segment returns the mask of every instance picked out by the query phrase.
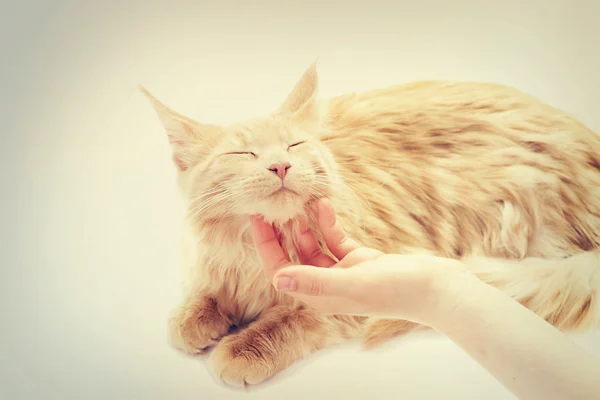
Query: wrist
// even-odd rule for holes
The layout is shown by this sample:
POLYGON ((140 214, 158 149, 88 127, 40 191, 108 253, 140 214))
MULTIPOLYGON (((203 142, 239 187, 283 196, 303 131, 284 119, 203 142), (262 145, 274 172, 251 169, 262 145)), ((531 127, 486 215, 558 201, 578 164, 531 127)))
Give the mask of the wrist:
POLYGON ((439 331, 452 317, 454 310, 468 300, 465 295, 473 291, 477 286, 486 285, 467 270, 459 260, 440 259, 441 263, 431 270, 431 274, 428 285, 427 292, 428 301, 423 317, 423 323, 439 331))

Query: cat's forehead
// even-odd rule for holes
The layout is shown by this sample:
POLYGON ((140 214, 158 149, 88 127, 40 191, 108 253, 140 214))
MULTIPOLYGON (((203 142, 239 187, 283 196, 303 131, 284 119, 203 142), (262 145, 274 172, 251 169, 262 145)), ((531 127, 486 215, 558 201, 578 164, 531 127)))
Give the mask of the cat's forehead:
POLYGON ((273 118, 266 118, 264 119, 257 119, 244 122, 230 127, 231 139, 236 145, 243 146, 268 146, 282 142, 286 142, 293 139, 298 133, 295 128, 285 121, 273 118))

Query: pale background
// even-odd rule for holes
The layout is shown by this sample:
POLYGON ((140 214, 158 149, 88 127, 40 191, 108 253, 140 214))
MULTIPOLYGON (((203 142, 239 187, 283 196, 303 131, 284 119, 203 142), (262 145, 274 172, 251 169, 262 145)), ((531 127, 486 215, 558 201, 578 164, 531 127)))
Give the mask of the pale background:
MULTIPOLYGON (((320 56, 321 94, 327 96, 420 79, 486 80, 515 85, 573 113, 595 130, 600 131, 599 1, 514 1, 313 1, 181 2, 173 0, 157 3, 124 1, 85 2, 14 0, 0 4, 0 92, 2 216, 0 296, 0 399, 215 399, 390 398, 508 399, 513 397, 447 339, 432 335, 402 338, 378 350, 364 353, 355 342, 326 350, 298 364, 275 379, 244 394, 219 385, 208 373, 202 361, 184 357, 166 346, 166 315, 179 299, 179 246, 182 206, 175 188, 175 175, 166 138, 152 110, 135 86, 142 83, 175 109, 204 122, 228 122, 273 111, 315 56, 320 56)), ((588 348, 600 355, 600 334, 577 339, 588 348)))

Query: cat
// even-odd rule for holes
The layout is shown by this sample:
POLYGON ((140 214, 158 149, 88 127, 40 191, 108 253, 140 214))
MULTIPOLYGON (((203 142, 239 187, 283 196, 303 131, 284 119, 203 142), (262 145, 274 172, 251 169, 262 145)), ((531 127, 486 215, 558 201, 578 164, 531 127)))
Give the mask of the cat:
POLYGON ((318 76, 316 62, 307 69, 280 107, 271 114, 228 126, 202 124, 173 111, 141 87, 162 121, 171 145, 180 187, 187 206, 187 275, 183 301, 170 316, 169 329, 172 346, 192 355, 214 347, 209 360, 213 372, 227 384, 237 386, 260 383, 303 357, 330 344, 359 336, 371 347, 397 335, 424 327, 408 321, 342 316, 326 317, 274 290, 259 264, 249 233, 250 216, 258 213, 282 232, 282 244, 294 262, 298 260, 293 237, 300 217, 308 217, 311 228, 320 239, 311 205, 318 197, 329 196, 347 233, 363 245, 392 253, 424 252, 462 260, 481 279, 501 289, 558 328, 568 330, 597 328, 600 320, 600 138, 572 116, 514 88, 492 83, 423 81, 320 100, 317 96, 318 76))

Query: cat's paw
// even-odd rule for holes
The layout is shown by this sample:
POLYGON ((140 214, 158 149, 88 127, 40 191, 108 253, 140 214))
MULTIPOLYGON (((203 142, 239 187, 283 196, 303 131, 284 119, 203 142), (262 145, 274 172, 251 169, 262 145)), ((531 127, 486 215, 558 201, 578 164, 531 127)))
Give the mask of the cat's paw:
POLYGON ((246 335, 232 335, 223 339, 217 346, 211 354, 210 363, 211 368, 214 374, 227 384, 233 386, 243 388, 248 384, 257 384, 269 378, 278 371, 275 365, 273 352, 254 338, 246 335))
POLYGON ((231 322, 225 318, 218 312, 216 300, 209 298, 205 298, 191 304, 186 303, 178 307, 173 311, 169 321, 169 341, 172 346, 188 354, 194 355, 202 353, 208 348, 216 344, 230 330, 231 322))

